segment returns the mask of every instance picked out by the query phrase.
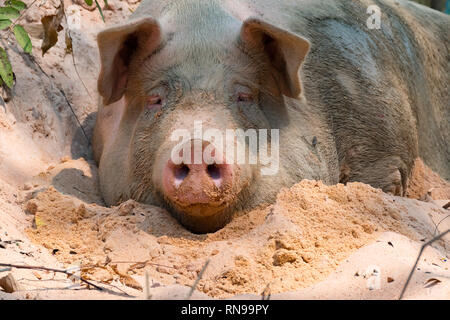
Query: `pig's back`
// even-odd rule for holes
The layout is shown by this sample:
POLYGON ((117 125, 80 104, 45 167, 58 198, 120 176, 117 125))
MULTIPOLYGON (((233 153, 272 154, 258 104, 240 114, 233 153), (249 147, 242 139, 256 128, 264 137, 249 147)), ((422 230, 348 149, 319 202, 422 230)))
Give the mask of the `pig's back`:
POLYGON ((450 180, 450 16, 425 7, 413 4, 408 7, 410 15, 406 15, 406 22, 411 28, 414 34, 419 51, 419 58, 423 66, 421 72, 413 69, 413 77, 415 72, 420 76, 415 78, 415 88, 412 92, 417 99, 415 114, 417 121, 419 136, 419 153, 426 163, 448 180, 450 180))
MULTIPOLYGON (((377 154, 379 158, 395 154, 399 156, 407 167, 411 167, 413 159, 420 155, 428 165, 446 179, 450 179, 450 91, 449 46, 450 16, 408 1, 375 1, 381 10, 381 28, 372 30, 367 27, 367 4, 363 1, 319 1, 299 0, 288 4, 281 4, 279 8, 283 12, 272 15, 273 19, 292 31, 309 39, 313 46, 302 71, 306 97, 309 102, 326 108, 335 135, 340 161, 344 160, 348 151, 364 145, 366 154, 377 154)), ((270 6, 263 0, 263 8, 270 6)), ((264 15, 271 15, 267 10, 264 15)))

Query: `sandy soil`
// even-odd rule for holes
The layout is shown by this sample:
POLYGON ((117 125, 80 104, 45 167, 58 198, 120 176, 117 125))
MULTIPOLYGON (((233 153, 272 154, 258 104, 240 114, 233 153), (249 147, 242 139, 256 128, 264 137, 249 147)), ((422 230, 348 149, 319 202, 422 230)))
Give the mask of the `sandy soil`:
MULTIPOLYGON (((0 263, 25 264, 58 268, 81 267, 81 276, 103 287, 103 291, 95 290, 56 272, 16 269, 0 272, 0 279, 10 273, 18 283, 18 290, 10 294, 0 290, 0 299, 113 299, 124 298, 185 299, 205 263, 209 262, 193 296, 198 299, 221 298, 261 299, 261 293, 270 294, 272 299, 301 299, 305 298, 334 299, 397 299, 422 244, 450 227, 449 211, 442 208, 450 198, 450 185, 417 160, 406 198, 394 197, 361 183, 327 186, 315 181, 302 181, 291 188, 281 190, 275 203, 247 212, 239 212, 231 223, 215 234, 195 235, 184 229, 163 209, 130 201, 113 208, 104 207, 98 188, 96 168, 89 147, 70 109, 69 104, 82 122, 86 134, 90 137, 96 108, 95 85, 98 68, 98 58, 95 45, 95 34, 101 24, 98 13, 66 0, 77 69, 83 81, 78 80, 71 55, 65 55, 63 38, 42 58, 39 50, 41 39, 33 38, 34 60, 21 53, 2 36, 1 45, 7 47, 17 79, 13 92, 3 93, 0 102, 0 263), (82 18, 81 29, 71 24, 71 16, 82 18)), ((450 235, 425 250, 405 297, 409 299, 450 299, 450 235)), ((136 5, 135 1, 109 1, 112 9, 104 11, 108 22, 117 21, 127 16, 136 5)), ((38 2, 25 17, 28 24, 37 23, 42 15, 54 12, 57 1, 38 2)))

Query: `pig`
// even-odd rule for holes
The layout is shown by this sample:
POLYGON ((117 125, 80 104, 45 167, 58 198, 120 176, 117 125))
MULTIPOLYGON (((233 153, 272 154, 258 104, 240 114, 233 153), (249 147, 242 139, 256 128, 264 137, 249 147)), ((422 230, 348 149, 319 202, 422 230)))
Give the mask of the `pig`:
MULTIPOLYGON (((304 179, 320 180, 329 185, 357 180, 396 195, 404 195, 415 159, 420 156, 427 165, 446 179, 450 179, 450 105, 449 39, 450 17, 410 1, 366 0, 339 1, 323 0, 176 0, 144 0, 127 21, 106 29, 97 34, 101 68, 98 79, 99 105, 93 138, 94 155, 98 164, 101 190, 107 205, 116 205, 128 199, 165 208, 185 227, 195 233, 214 232, 228 223, 235 213, 273 202, 281 188, 288 187, 304 179), (213 128, 222 132, 228 129, 279 129, 278 170, 270 175, 261 173, 261 164, 228 163, 214 141, 193 136, 180 154, 197 144, 204 152, 208 147, 214 157, 213 164, 204 160, 175 163, 172 158, 174 147, 181 142, 172 140, 172 132, 181 128, 193 134, 196 121, 201 121, 203 129, 213 128)), ((272 140, 268 138, 269 150, 275 151, 272 140)))

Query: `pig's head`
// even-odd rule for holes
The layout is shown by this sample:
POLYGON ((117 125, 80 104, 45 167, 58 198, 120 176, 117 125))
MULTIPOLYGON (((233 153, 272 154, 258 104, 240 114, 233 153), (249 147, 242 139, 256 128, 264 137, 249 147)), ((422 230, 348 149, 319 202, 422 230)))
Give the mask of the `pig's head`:
MULTIPOLYGON (((309 44, 305 39, 260 20, 251 18, 243 22, 228 16, 214 16, 207 19, 199 13, 198 19, 169 15, 158 20, 146 17, 101 32, 98 37, 101 60, 101 70, 97 86, 103 99, 104 108, 113 103, 123 103, 124 107, 116 137, 108 150, 104 151, 100 165, 100 179, 105 200, 110 205, 131 198, 141 202, 165 207, 185 226, 195 232, 210 232, 218 229, 228 222, 234 211, 248 208, 267 198, 267 194, 274 196, 278 190, 266 190, 257 181, 262 178, 259 164, 239 164, 226 162, 226 148, 219 147, 219 141, 195 134, 200 121, 203 133, 212 128, 226 136, 226 129, 278 129, 283 117, 283 96, 297 98, 301 92, 299 69, 309 49, 309 44), (199 161, 194 159, 195 149, 211 156, 208 162, 203 156, 199 161), (108 175, 121 175, 121 180, 108 180, 108 175), (181 129, 184 133, 183 139, 179 135, 175 140, 173 134, 181 129), (185 159, 177 162, 172 159, 174 154, 185 159), (192 151, 190 156, 182 153, 192 151)), ((237 147, 237 139, 231 144, 237 147)))

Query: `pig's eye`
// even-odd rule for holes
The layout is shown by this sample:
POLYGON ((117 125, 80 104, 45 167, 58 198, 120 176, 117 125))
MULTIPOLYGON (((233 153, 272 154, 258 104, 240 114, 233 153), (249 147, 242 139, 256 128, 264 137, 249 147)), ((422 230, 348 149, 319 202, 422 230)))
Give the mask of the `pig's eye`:
POLYGON ((234 98, 237 103, 244 103, 253 102, 255 99, 255 91, 251 88, 246 85, 235 83, 234 86, 234 98))
POLYGON ((250 102, 254 100, 254 98, 253 94, 249 93, 242 92, 238 92, 237 97, 237 102, 250 102))
POLYGON ((161 108, 163 102, 161 97, 159 97, 161 96, 156 94, 151 96, 150 96, 147 101, 147 109, 152 110, 161 108))

